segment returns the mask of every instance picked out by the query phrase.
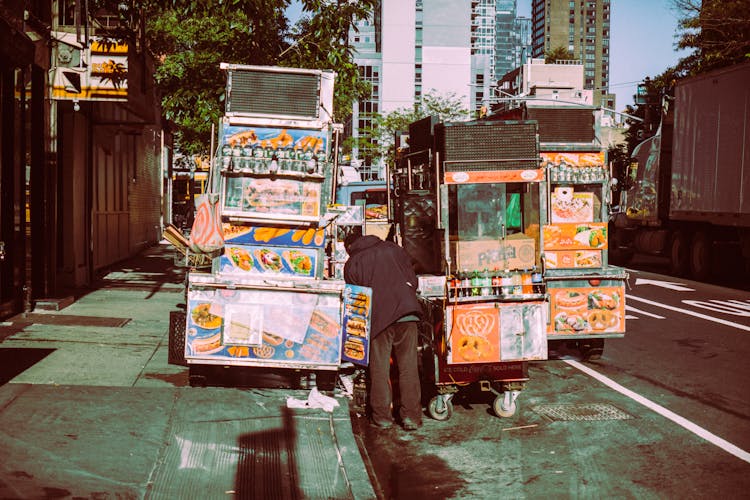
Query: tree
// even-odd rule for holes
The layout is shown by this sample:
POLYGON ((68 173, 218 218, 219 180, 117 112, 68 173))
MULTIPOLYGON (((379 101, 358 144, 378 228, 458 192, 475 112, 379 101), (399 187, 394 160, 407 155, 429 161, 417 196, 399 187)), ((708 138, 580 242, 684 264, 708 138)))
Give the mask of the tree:
POLYGON ((575 58, 573 54, 569 50, 563 46, 559 46, 545 52, 545 63, 552 64, 560 60, 574 60, 575 58))
POLYGON ((697 74, 744 61, 750 59, 750 3, 746 0, 673 0, 673 4, 683 17, 679 23, 678 28, 681 32, 676 46, 681 49, 694 49, 693 53, 685 57, 678 63, 677 70, 685 74, 697 74))
POLYGON ((443 95, 438 94, 433 90, 424 95, 412 108, 400 108, 385 114, 373 114, 373 128, 363 130, 363 137, 359 144, 360 149, 371 150, 379 157, 384 158, 388 164, 392 164, 395 156, 394 143, 396 133, 406 131, 411 123, 429 116, 435 116, 441 121, 449 122, 466 120, 469 115, 460 98, 453 92, 443 95))
POLYGON ((375 0, 352 2, 345 0, 302 0, 303 6, 308 15, 291 29, 284 13, 291 0, 236 0, 216 2, 209 0, 94 0, 95 9, 104 9, 119 16, 121 26, 106 33, 113 39, 126 40, 131 46, 145 48, 156 60, 155 80, 162 98, 163 115, 175 133, 181 151, 186 154, 207 154, 210 143, 211 124, 217 124, 223 113, 226 75, 218 68, 221 62, 258 65, 275 65, 337 71, 335 117, 349 113, 353 99, 365 93, 368 87, 360 82, 356 66, 347 43, 349 30, 370 11, 375 0))

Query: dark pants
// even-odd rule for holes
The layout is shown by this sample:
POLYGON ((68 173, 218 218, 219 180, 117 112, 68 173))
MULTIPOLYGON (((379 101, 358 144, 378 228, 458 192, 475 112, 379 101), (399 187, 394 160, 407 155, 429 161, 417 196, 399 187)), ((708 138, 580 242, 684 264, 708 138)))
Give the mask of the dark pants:
POLYGON ((392 401, 392 393, 390 385, 390 359, 393 352, 398 370, 398 378, 400 398, 399 416, 403 419, 409 418, 416 422, 421 422, 422 418, 421 399, 421 390, 418 369, 418 331, 417 322, 413 321, 393 323, 373 339, 370 348, 369 368, 370 372, 370 403, 373 421, 392 421, 391 407, 392 401))

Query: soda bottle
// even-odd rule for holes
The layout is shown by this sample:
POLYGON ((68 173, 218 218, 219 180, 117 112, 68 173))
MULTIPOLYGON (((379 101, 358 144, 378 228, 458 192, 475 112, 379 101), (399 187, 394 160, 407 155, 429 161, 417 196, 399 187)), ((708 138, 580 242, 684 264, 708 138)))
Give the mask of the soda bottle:
POLYGON ((507 296, 512 295, 513 291, 513 287, 512 278, 509 270, 505 269, 501 276, 502 295, 507 296))
POLYGON ((511 277, 511 282, 513 285, 513 292, 510 292, 514 295, 521 295, 523 292, 523 286, 521 277, 521 273, 516 270, 511 277))
POLYGON ((474 270, 472 274, 470 279, 471 289, 471 296, 479 296, 481 292, 481 279, 478 271, 474 270))
POLYGON ((492 293, 492 279, 487 268, 482 271, 480 279, 481 281, 481 296, 490 296, 492 293))
POLYGON ((470 287, 471 289, 470 277, 468 271, 464 269, 460 272, 461 286, 461 297, 465 297, 470 295, 470 287))
POLYGON ((502 292, 502 283, 501 274, 499 270, 495 269, 492 275, 492 287, 493 295, 500 296, 502 292))

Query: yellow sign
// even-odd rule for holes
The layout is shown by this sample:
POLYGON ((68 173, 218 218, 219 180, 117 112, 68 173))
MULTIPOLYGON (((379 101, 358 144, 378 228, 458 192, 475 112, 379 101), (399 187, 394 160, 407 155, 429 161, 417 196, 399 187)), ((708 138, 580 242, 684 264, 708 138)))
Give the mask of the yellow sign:
POLYGON ((54 79, 51 98, 61 100, 86 100, 127 101, 128 93, 128 45, 118 43, 106 43, 100 40, 95 40, 87 47, 81 46, 76 40, 76 35, 71 33, 55 32, 53 37, 57 42, 53 55, 52 65, 54 72, 54 79))

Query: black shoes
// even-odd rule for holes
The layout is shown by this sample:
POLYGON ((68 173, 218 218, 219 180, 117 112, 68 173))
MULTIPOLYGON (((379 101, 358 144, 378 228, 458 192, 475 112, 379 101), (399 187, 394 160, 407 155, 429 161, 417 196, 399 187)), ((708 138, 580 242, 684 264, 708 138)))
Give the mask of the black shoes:
POLYGON ((414 431, 418 429, 421 425, 421 422, 418 422, 407 417, 403 419, 402 424, 403 429, 407 431, 414 431))
POLYGON ((381 429, 387 429, 391 428, 392 424, 392 422, 388 420, 385 420, 371 419, 371 424, 375 427, 381 429))

